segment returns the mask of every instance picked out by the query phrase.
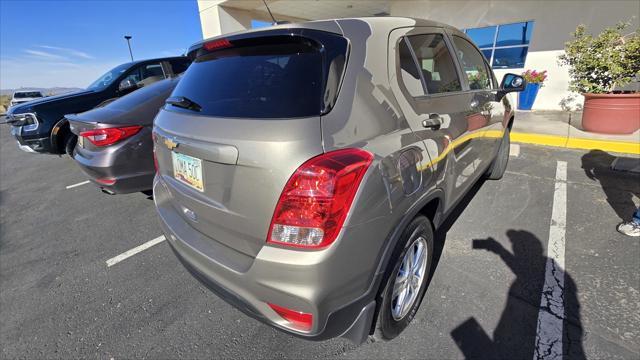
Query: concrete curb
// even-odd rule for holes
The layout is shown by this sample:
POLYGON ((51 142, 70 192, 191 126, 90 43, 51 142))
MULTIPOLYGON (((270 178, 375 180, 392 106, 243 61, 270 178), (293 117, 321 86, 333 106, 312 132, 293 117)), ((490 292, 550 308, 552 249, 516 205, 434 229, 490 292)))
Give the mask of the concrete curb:
POLYGON ((531 133, 511 132, 511 141, 521 143, 551 146, 564 148, 590 150, 597 149, 609 152, 622 153, 627 154, 640 155, 640 140, 636 142, 610 141, 594 139, 572 138, 565 136, 547 135, 531 133))

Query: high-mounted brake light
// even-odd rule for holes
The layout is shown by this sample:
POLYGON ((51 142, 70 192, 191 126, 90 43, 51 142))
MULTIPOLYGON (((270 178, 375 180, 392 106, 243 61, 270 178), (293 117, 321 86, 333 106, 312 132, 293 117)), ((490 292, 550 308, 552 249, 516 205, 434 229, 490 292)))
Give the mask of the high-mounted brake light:
POLYGON ((139 132, 142 128, 142 126, 130 126, 126 127, 114 128, 94 129, 81 132, 79 136, 87 138, 90 142, 99 147, 112 145, 117 142, 132 136, 139 132))
POLYGON ((312 324, 312 314, 305 313, 293 310, 283 307, 274 304, 268 303, 269 306, 284 319, 288 321, 291 326, 299 330, 306 331, 311 330, 312 324))
POLYGON ((222 39, 214 40, 206 42, 203 44, 203 48, 208 51, 216 50, 224 48, 232 47, 232 45, 229 40, 228 40, 224 38, 222 39))
POLYGON ((361 181, 373 159, 373 154, 360 149, 343 149, 326 153, 313 158, 301 165, 287 182, 277 204, 269 229, 267 242, 302 248, 323 248, 334 242, 342 226, 361 181))

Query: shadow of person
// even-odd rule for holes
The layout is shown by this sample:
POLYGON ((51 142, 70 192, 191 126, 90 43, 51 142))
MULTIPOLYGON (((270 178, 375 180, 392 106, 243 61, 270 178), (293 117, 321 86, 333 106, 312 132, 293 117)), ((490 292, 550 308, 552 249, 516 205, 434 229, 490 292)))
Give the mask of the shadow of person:
MULTIPOLYGON (((559 288, 558 298, 564 307, 563 313, 558 313, 563 307, 553 306, 546 307, 541 310, 553 315, 555 319, 561 318, 562 327, 554 328, 547 328, 548 324, 540 317, 543 288, 547 297, 552 295, 545 286, 545 274, 547 262, 552 261, 544 255, 543 246, 539 239, 530 232, 521 230, 508 230, 507 236, 512 245, 513 254, 492 238, 473 240, 473 248, 486 250, 499 256, 516 277, 509 290, 506 305, 491 338, 474 318, 468 319, 451 332, 452 337, 466 358, 471 359, 531 359, 541 355, 551 355, 553 346, 545 346, 545 339, 538 334, 538 327, 547 334, 556 332, 557 338, 562 338, 562 353, 566 359, 585 359, 582 345, 582 328, 580 318, 580 309, 575 281, 564 271, 564 286, 559 288)), ((555 350, 561 351, 559 345, 555 350)))
POLYGON ((636 208, 633 199, 633 194, 640 198, 640 184, 635 177, 627 183, 626 179, 620 173, 610 169, 611 164, 616 157, 608 153, 601 150, 592 150, 582 156, 582 167, 589 179, 599 182, 606 196, 606 200, 622 221, 629 221, 636 208))

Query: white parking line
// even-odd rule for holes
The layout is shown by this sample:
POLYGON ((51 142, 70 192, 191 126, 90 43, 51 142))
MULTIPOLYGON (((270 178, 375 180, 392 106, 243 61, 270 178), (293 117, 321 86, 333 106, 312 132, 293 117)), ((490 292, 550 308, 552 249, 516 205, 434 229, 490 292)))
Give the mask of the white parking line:
POLYGON ((567 192, 566 188, 567 182, 567 163, 563 161, 557 161, 556 177, 548 247, 548 255, 545 274, 545 280, 539 310, 535 347, 534 360, 543 359, 563 359, 563 323, 565 316, 563 299, 564 283, 565 250, 567 192))
POLYGON ((510 156, 517 157, 520 155, 520 145, 518 144, 510 144, 510 156))
POLYGON ((110 259, 106 260, 107 267, 110 267, 132 256, 153 246, 167 239, 163 235, 156 238, 136 247, 129 250, 121 254, 110 259))
POLYGON ((66 189, 69 189, 84 185, 90 183, 90 181, 88 180, 86 181, 85 181, 78 183, 67 186, 66 185, 66 189))

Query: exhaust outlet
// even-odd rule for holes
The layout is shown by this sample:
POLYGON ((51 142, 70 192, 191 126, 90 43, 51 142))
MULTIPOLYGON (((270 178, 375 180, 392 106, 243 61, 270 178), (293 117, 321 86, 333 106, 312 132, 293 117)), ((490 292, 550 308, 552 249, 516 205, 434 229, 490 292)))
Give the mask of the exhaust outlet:
POLYGON ((100 188, 101 191, 106 194, 110 195, 114 195, 116 194, 112 191, 108 189, 102 188, 100 188))

